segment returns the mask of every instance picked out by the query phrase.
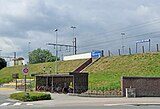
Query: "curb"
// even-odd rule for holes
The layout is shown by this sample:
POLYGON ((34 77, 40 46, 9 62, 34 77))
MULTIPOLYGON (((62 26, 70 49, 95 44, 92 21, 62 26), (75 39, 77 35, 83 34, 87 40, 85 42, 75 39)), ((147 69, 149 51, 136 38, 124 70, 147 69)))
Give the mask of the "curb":
POLYGON ((124 96, 120 96, 108 95, 98 95, 84 94, 78 94, 68 93, 69 96, 74 96, 83 97, 87 97, 100 98, 122 98, 124 96))
POLYGON ((0 90, 15 90, 15 88, 0 88, 0 90))

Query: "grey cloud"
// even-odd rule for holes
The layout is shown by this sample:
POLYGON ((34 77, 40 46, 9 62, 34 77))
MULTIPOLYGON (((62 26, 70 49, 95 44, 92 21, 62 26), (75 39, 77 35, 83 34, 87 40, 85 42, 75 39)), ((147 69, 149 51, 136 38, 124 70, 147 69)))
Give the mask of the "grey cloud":
MULTIPOLYGON (((130 28, 131 26, 136 24, 140 24, 146 21, 151 21, 155 18, 159 18, 159 7, 160 3, 156 0, 153 1, 149 0, 11 0, 0 0, 0 39, 2 35, 3 36, 10 38, 15 41, 18 46, 21 46, 22 50, 26 47, 28 41, 35 42, 39 38, 38 43, 32 43, 33 49, 40 46, 45 47, 45 43, 48 41, 54 42, 54 34, 53 30, 58 27, 59 31, 59 43, 71 43, 72 37, 72 31, 70 27, 72 25, 77 27, 75 33, 77 37, 79 46, 92 45, 95 46, 88 46, 88 48, 81 48, 81 51, 90 50, 94 48, 96 49, 107 48, 109 43, 110 48, 108 49, 119 47, 121 46, 121 41, 117 42, 107 42, 107 41, 121 38, 120 32, 126 32, 126 37, 132 36, 150 31, 154 31, 159 29, 158 22, 153 25, 149 25, 133 30, 129 31, 121 28, 127 27, 130 28), (104 42, 100 47, 98 47, 98 43, 102 43, 100 42, 104 42), (97 47, 93 44, 97 43, 97 47)), ((134 41, 137 39, 143 39, 143 37, 138 38, 137 37, 130 39, 126 39, 129 41, 134 41)))

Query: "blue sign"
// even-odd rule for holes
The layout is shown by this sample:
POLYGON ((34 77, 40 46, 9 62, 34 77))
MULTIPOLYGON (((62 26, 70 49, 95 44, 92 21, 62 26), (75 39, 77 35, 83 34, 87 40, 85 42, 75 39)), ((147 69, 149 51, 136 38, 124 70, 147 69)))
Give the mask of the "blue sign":
POLYGON ((102 51, 94 51, 96 52, 91 52, 91 58, 97 58, 102 57, 103 53, 102 55, 102 51))

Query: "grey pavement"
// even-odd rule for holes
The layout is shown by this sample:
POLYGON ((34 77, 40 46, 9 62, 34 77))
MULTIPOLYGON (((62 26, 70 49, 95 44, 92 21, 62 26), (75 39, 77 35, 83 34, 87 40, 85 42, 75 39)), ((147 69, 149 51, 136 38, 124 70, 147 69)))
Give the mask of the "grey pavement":
POLYGON ((83 109, 81 108, 88 109, 126 109, 124 108, 129 109, 127 108, 134 109, 148 109, 153 108, 157 109, 160 108, 160 97, 152 97, 134 98, 127 98, 123 97, 115 98, 98 98, 86 97, 70 96, 67 94, 59 94, 51 93, 52 99, 53 100, 47 100, 31 102, 22 102, 15 100, 8 99, 10 93, 18 92, 14 90, 10 91, 8 91, 0 90, 0 109, 21 109, 25 108, 30 109, 55 109, 83 109), (5 104, 5 103, 10 103, 6 105, 5 104))
POLYGON ((51 94, 53 99, 53 100, 46 101, 42 101, 34 102, 36 104, 41 104, 57 106, 85 106, 83 105, 88 106, 100 106, 104 105, 105 106, 116 105, 120 105, 137 104, 144 104, 142 105, 149 104, 160 105, 160 98, 158 97, 151 97, 135 98, 127 98, 123 97, 117 98, 99 98, 85 97, 71 96, 63 94, 51 94))

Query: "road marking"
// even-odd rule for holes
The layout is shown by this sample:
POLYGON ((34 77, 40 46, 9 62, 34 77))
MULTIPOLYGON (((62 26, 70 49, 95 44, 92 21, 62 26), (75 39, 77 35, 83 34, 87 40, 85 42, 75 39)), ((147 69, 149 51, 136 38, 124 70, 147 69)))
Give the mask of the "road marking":
POLYGON ((34 104, 25 104, 28 106, 32 106, 34 104))
POLYGON ((14 106, 18 106, 22 104, 23 103, 18 103, 18 102, 14 104, 14 106))
MULTIPOLYGON (((23 104, 19 102, 13 103, 14 102, 9 102, 7 103, 2 103, 0 106, 0 107, 3 106, 13 105, 14 106, 19 106, 23 104)), ((35 104, 27 103, 29 104, 24 104, 28 106, 33 106, 35 104)))
POLYGON ((11 103, 4 103, 0 105, 1 106, 6 106, 10 104, 11 103))
POLYGON ((128 105, 128 103, 122 103, 120 104, 104 104, 104 106, 117 106, 124 105, 128 105))

